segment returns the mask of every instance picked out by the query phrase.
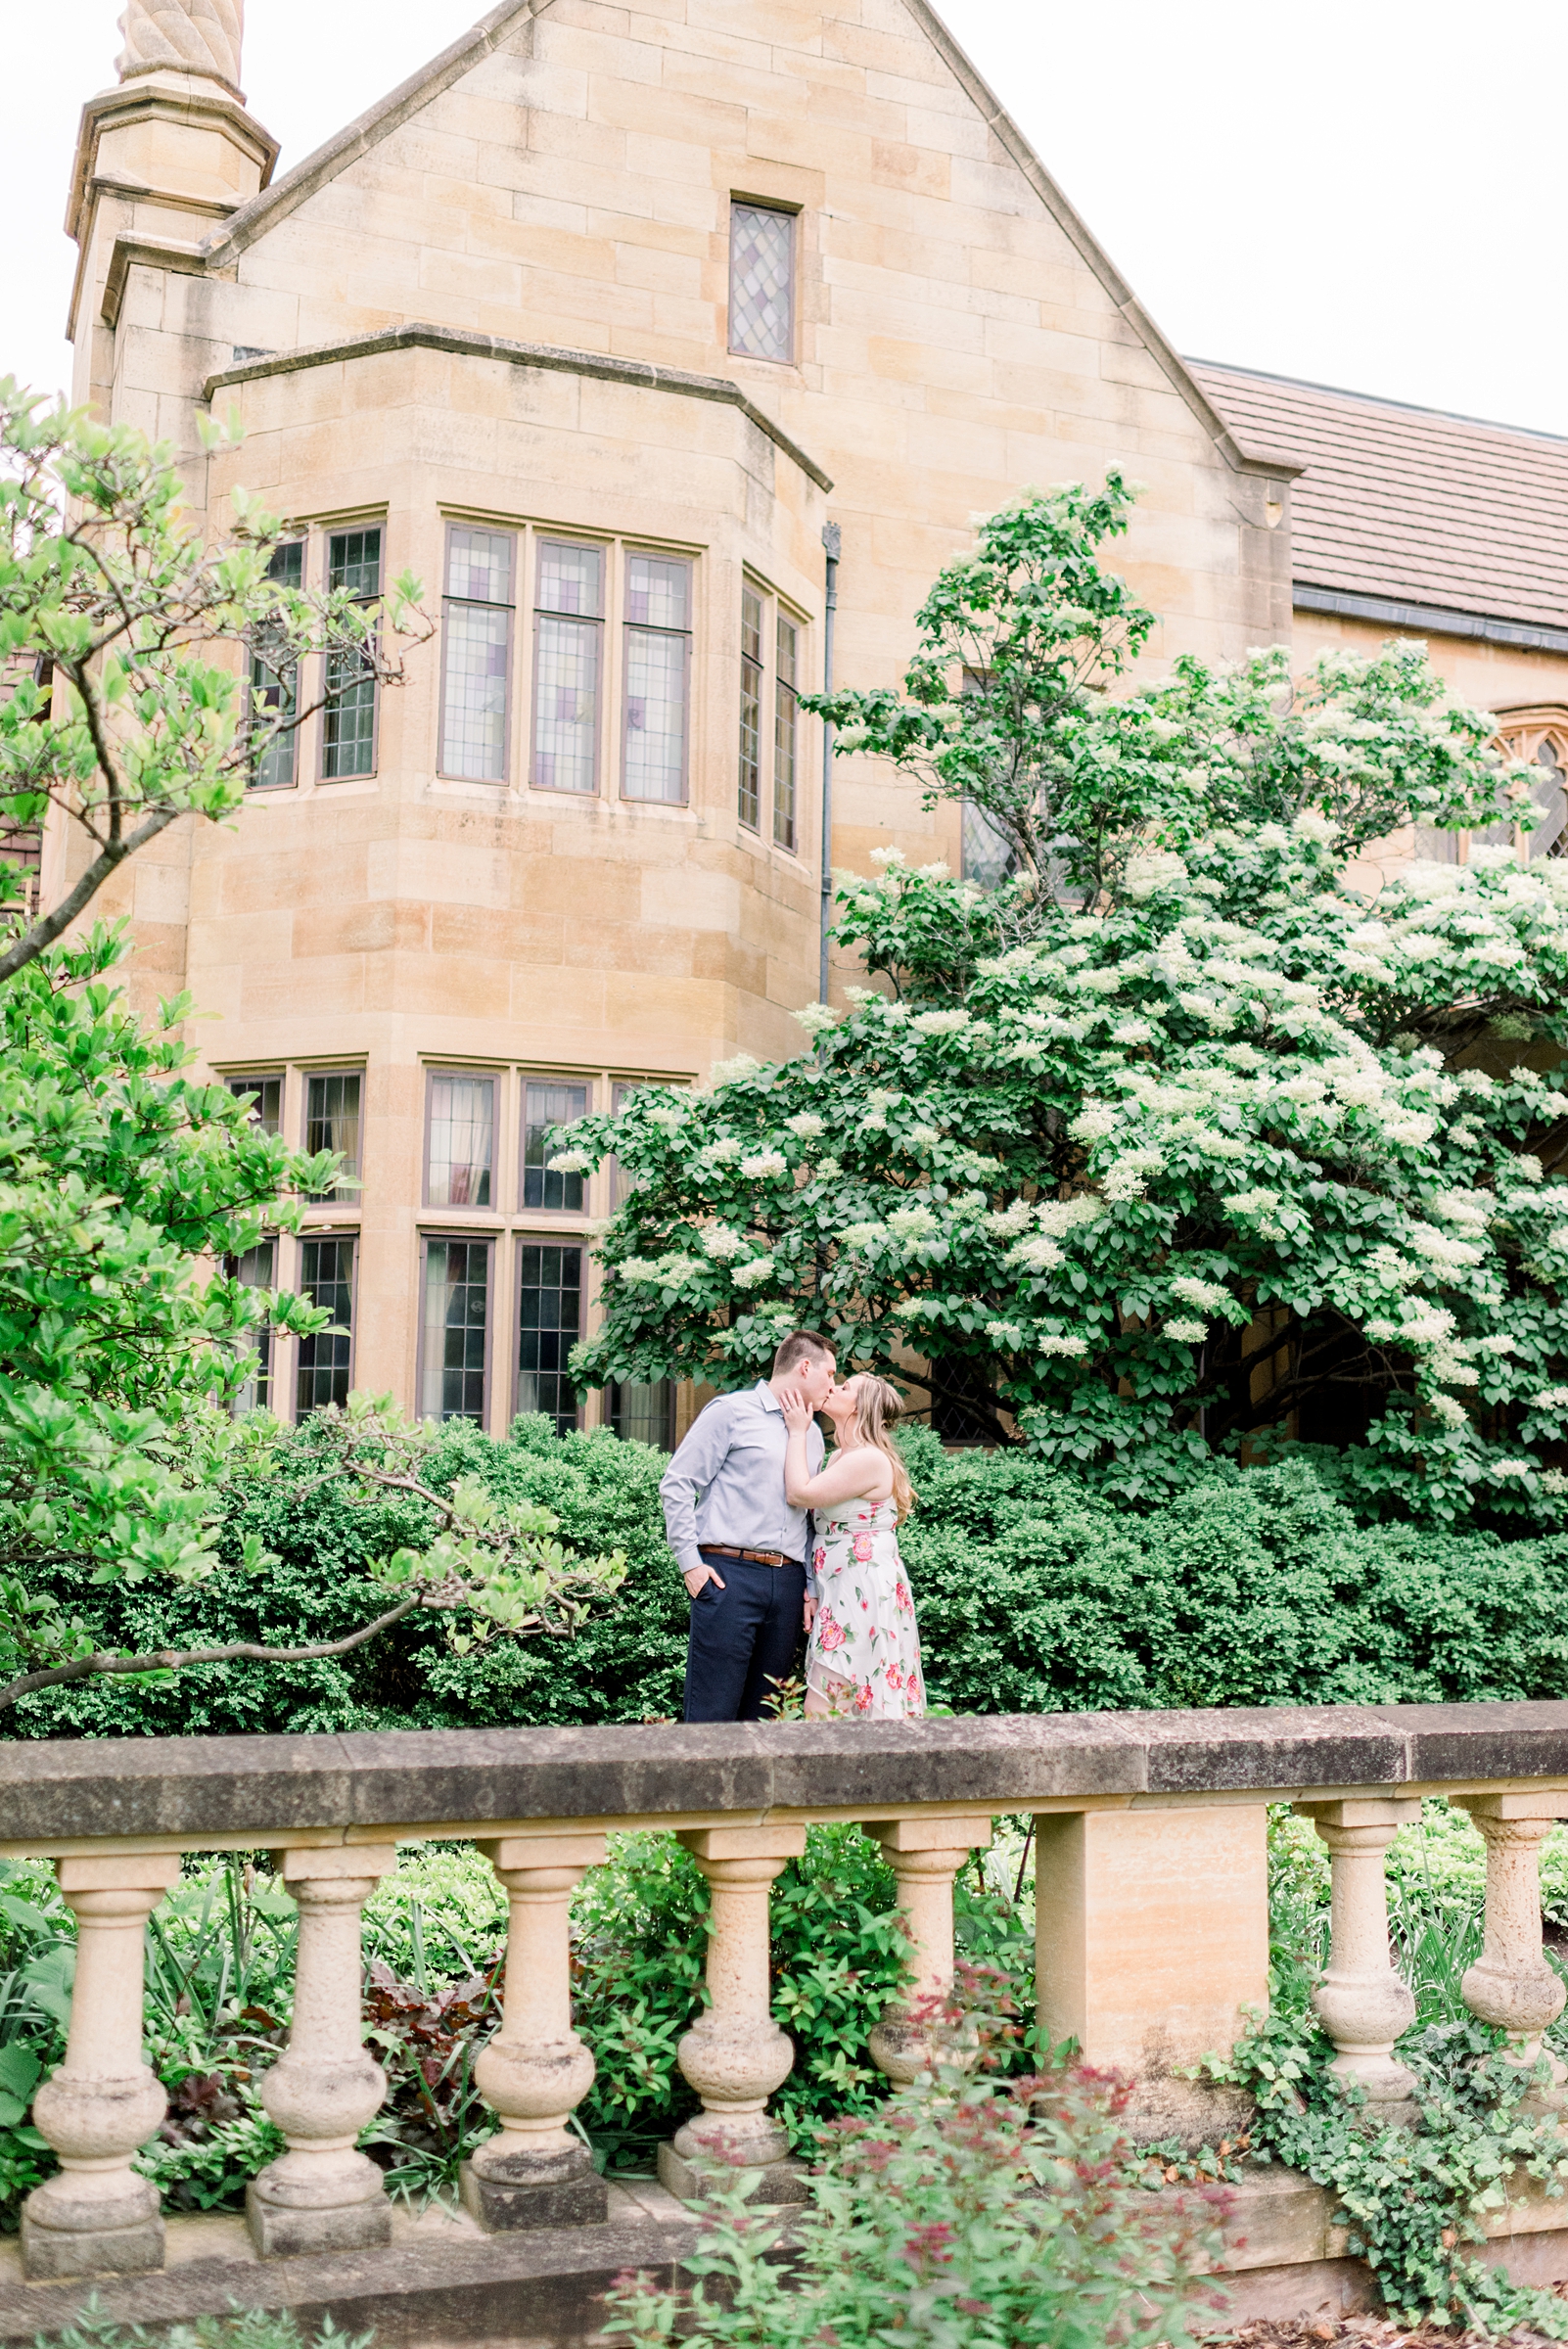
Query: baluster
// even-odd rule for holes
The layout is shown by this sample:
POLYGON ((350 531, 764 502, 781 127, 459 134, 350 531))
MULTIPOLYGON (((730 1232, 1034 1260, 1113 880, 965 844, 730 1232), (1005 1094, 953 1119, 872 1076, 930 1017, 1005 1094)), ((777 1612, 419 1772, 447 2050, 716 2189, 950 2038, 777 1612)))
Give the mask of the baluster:
POLYGON ((1393 1968, 1389 1946, 1385 1864, 1387 1849, 1400 1826, 1419 1819, 1420 1802, 1373 1798, 1323 1803, 1297 1803, 1296 1811, 1312 1819, 1331 1857, 1331 1946, 1328 1969, 1313 2000, 1315 2009, 1337 2051, 1329 2068, 1347 2081, 1360 2083, 1370 2104, 1402 2104, 1413 2096, 1413 2077, 1393 2055, 1394 2043, 1415 2019, 1415 2000, 1393 1968))
MULTIPOLYGON (((1531 2069, 1543 2053, 1542 2034, 1562 2010, 1568 1991, 1543 1953, 1538 1851, 1556 1821, 1555 1813, 1543 1811, 1543 1795, 1500 1795, 1453 1797, 1473 1818, 1487 1845, 1485 1930, 1482 1957, 1461 1978, 1461 1996, 1475 2016, 1508 2032, 1511 2061, 1531 2069)), ((1550 2102, 1568 2080, 1568 2069, 1546 2050, 1551 2075, 1550 2102)))
POLYGON ((36 2092, 33 2122, 59 2157, 62 2171, 28 2195, 22 2217, 23 2270, 29 2280, 154 2272, 163 2265, 164 2230, 157 2188, 130 2169, 132 2155, 157 2133, 167 2107, 163 2088, 142 2058, 145 1926, 147 1918, 180 1874, 178 1854, 131 1853, 59 1859, 55 1865, 63 1896, 77 1917, 78 1931, 74 1985, 66 2060, 36 2092))
POLYGON ((711 2176, 726 2168, 763 2171, 753 2198, 773 2203, 805 2199, 799 2168, 788 2162, 787 2133, 765 2113, 767 2096, 785 2081, 793 2065, 793 2044, 770 2016, 769 1887, 789 1860, 805 1854, 805 1825, 781 1824, 681 1831, 680 1839, 694 1855, 712 1892, 712 1918, 706 1968, 710 2004, 677 2044, 678 2068, 702 2099, 703 2111, 659 2148, 659 2175, 668 2189, 688 2200, 700 2195, 711 2176))
POLYGON ((475 2065, 475 2084, 501 2121, 501 2130, 463 2166, 462 2190, 466 2206, 488 2232, 603 2223, 608 2215, 607 2188, 594 2171, 588 2148, 566 2125, 591 2084, 596 2070, 591 2053, 572 2026, 569 1899, 584 1871, 606 1859, 604 1836, 504 1838, 482 1846, 509 1895, 509 1922, 502 2025, 482 2050, 475 2065))
POLYGON ((911 2009, 924 2001, 945 1997, 951 1990, 954 1974, 953 1883, 972 1850, 990 1847, 992 1823, 989 1816, 959 1819, 927 1817, 864 1822, 864 1831, 881 1843, 897 1879, 897 1900, 908 1929, 912 1958, 912 1981, 904 2001, 890 2003, 870 2036, 869 2052, 880 2070, 897 2083, 907 2084, 930 2066, 933 2050, 928 2022, 911 2018, 911 2009))
POLYGON ((246 2215, 256 2249, 265 2257, 382 2245, 391 2240, 391 2214, 379 2166, 355 2148, 356 2136, 377 2111, 386 2094, 386 2077, 362 2041, 361 1911, 377 1880, 396 1864, 391 1845, 287 1850, 275 1856, 277 1872, 299 1905, 300 1918, 293 2020, 286 2050, 261 2082, 261 2101, 290 2146, 250 2184, 246 2215))

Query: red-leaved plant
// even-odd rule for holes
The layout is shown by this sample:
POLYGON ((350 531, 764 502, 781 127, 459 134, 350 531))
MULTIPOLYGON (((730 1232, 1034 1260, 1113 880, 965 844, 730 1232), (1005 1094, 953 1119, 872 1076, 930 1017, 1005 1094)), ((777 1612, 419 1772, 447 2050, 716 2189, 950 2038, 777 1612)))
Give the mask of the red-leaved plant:
POLYGON ((1076 2063, 1052 2063, 1027 2078, 997 2076, 1018 2030, 1000 1976, 961 1967, 952 1998, 913 2011, 932 2049, 931 2069, 877 2111, 824 2127, 804 2214, 748 2207, 745 2177, 715 2208, 684 2267, 697 2280, 681 2290, 623 2275, 609 2295, 608 2334, 649 2349, 679 2339, 689 2349, 882 2349, 894 2337, 965 2349, 1183 2349, 1224 2310, 1208 2276, 1229 2196, 1217 2188, 1158 2199, 1134 2182, 1133 2147, 1120 2125, 1131 2083, 1076 2063))

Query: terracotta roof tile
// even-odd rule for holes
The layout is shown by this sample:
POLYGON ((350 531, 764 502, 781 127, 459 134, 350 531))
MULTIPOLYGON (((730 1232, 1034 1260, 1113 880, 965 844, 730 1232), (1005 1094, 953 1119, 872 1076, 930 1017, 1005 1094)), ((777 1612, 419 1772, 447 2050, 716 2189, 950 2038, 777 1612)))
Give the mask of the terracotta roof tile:
POLYGON ((1287 456, 1306 467, 1292 489, 1293 567, 1295 583, 1559 629, 1568 626, 1568 439, 1201 362, 1189 362, 1196 378, 1243 445, 1287 456))

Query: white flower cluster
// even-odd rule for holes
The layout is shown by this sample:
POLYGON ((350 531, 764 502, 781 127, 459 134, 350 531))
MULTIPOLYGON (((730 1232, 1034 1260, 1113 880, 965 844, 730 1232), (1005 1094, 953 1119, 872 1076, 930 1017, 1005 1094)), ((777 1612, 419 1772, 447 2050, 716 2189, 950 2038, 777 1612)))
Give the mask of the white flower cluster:
POLYGON ((1088 1353, 1088 1343, 1083 1336, 1065 1334, 1046 1334, 1036 1338, 1035 1351, 1038 1356, 1081 1359, 1088 1353))
POLYGON ((1189 1345, 1200 1345, 1208 1336, 1208 1323, 1196 1318, 1176 1317, 1168 1319, 1165 1323, 1165 1334, 1175 1341, 1189 1345))
POLYGON ((731 1261, 745 1253, 747 1244, 742 1235, 731 1227, 723 1224, 715 1224, 705 1229, 701 1234, 701 1244, 707 1256, 717 1262, 731 1261))
POLYGON ((736 1266, 730 1275, 734 1286, 745 1288, 756 1287, 772 1276, 776 1267, 772 1256, 761 1255, 736 1266))
POLYGON ((1178 1301, 1209 1313, 1224 1312, 1230 1305, 1229 1293, 1223 1284, 1192 1275, 1177 1275, 1169 1282, 1171 1292, 1178 1301))
MULTIPOLYGON (((842 1023, 839 1012, 822 1003, 816 1002, 798 1009, 792 1016, 810 1037, 814 1037, 837 1028, 842 1023)), ((871 898, 864 910, 874 909, 877 900, 871 898)))
POLYGON ((937 1237, 941 1229, 940 1220, 932 1207, 918 1203, 889 1212, 886 1220, 887 1227, 894 1237, 906 1245, 922 1244, 937 1237))
POLYGON ((784 1121, 787 1129, 803 1140, 818 1138, 826 1129, 825 1123, 820 1116, 810 1112, 800 1112, 784 1121))
POLYGON ((789 1171, 788 1162, 782 1152, 775 1149, 750 1154, 740 1160, 740 1173, 744 1177, 755 1180, 771 1179, 787 1174, 789 1171))
POLYGON ((918 1033, 931 1037, 948 1036, 961 1033, 971 1025, 971 1016, 965 1009, 952 1008, 931 1010, 914 1016, 911 1024, 918 1033))
POLYGON ((652 1108, 647 1114, 648 1122, 670 1133, 677 1131, 687 1123, 685 1111, 669 1106, 652 1108))
POLYGON ((1065 1261, 1062 1249, 1043 1232, 1035 1232, 1025 1237, 1010 1249, 1004 1261, 1007 1265, 1037 1275, 1059 1267, 1065 1261))
POLYGON ((564 1174, 579 1174, 591 1172, 596 1162, 589 1154, 579 1149, 570 1149, 553 1155, 546 1163, 548 1171, 564 1174))
POLYGON ((885 1227, 880 1221, 860 1221, 844 1227, 838 1234, 840 1244, 857 1251, 864 1250, 885 1236, 885 1227))
POLYGON ((1544 1390, 1530 1399, 1533 1409, 1556 1412, 1568 1409, 1568 1385, 1556 1385, 1544 1390))
POLYGON ((714 1064, 709 1073, 709 1088, 715 1090, 722 1086, 739 1082, 757 1073, 762 1065, 754 1055, 743 1052, 714 1064))

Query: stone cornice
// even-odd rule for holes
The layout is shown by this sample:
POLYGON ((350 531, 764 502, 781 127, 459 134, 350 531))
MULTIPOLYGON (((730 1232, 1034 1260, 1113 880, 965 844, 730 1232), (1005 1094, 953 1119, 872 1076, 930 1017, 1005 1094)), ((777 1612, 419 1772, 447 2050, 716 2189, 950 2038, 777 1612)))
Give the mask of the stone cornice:
POLYGON ((1543 1816, 1568 1813, 1568 1703, 1484 1702, 1447 1705, 1337 1706, 877 1721, 372 1732, 303 1735, 19 1741, 0 1747, 0 1851, 65 1851, 127 1840, 158 1848, 246 1848, 286 1830, 295 1842, 389 1841, 398 1831, 471 1836, 563 1823, 695 1825, 808 1816, 891 1819, 929 1810, 1153 1808, 1210 1802, 1344 1799, 1374 1792, 1527 1791, 1543 1816))
MULTIPOLYGON (((202 398, 208 403, 224 389, 321 366, 382 355, 403 349, 426 348, 523 367, 562 372, 643 389, 734 406, 826 494, 834 488, 831 478, 731 380, 696 374, 610 355, 531 344, 418 322, 369 335, 278 353, 214 373, 204 385, 202 398)), ((207 248, 208 262, 217 257, 207 248)))
POLYGON ((202 276, 211 274, 199 248, 169 240, 133 234, 115 236, 104 284, 101 311, 104 322, 114 329, 117 321, 129 268, 139 262, 179 274, 202 276))
POLYGON ((1332 588, 1298 580, 1293 584, 1292 599, 1295 610, 1362 619, 1385 626, 1484 641, 1519 649, 1568 654, 1568 629, 1450 609, 1404 602, 1386 597, 1332 588))

